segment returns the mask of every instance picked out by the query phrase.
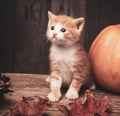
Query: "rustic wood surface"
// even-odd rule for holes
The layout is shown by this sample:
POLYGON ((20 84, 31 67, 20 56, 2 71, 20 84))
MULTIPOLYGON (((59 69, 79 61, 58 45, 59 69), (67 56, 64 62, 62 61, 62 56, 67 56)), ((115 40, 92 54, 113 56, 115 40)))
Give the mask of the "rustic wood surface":
MULTIPOLYGON (((9 109, 15 107, 15 104, 21 101, 22 97, 30 97, 39 96, 43 98, 47 95, 50 90, 49 87, 49 83, 45 82, 45 78, 49 75, 45 75, 29 74, 20 74, 7 73, 3 74, 9 77, 10 77, 11 81, 11 86, 10 88, 14 91, 13 93, 9 93, 5 95, 5 100, 1 103, 0 104, 0 116, 9 116, 9 109)), ((97 98, 98 100, 102 98, 106 95, 108 96, 109 104, 110 116, 120 116, 120 96, 110 93, 107 92, 102 90, 97 90, 93 91, 96 100, 97 98)), ((46 111, 46 116, 64 116, 56 107, 57 104, 63 104, 67 106, 71 101, 67 100, 63 95, 63 97, 59 102, 53 103, 52 104, 52 108, 49 108, 47 112, 46 111)), ((83 99, 84 95, 84 91, 80 96, 80 99, 83 99)))

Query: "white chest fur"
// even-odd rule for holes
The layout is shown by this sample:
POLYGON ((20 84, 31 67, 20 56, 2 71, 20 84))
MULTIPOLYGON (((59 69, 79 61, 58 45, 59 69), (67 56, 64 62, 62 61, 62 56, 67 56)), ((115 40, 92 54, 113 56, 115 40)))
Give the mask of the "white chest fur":
POLYGON ((60 73, 61 76, 62 74, 63 82, 64 83, 65 83, 69 85, 72 79, 73 67, 72 69, 73 66, 72 65, 74 64, 75 58, 75 52, 74 48, 59 48, 55 46, 52 46, 50 50, 52 51, 50 53, 52 57, 57 61, 58 61, 60 70, 61 75, 60 73))
POLYGON ((55 59, 55 60, 59 61, 63 61, 68 64, 68 63, 73 62, 74 62, 75 58, 75 54, 74 56, 75 52, 76 51, 72 48, 61 48, 54 46, 52 46, 51 49, 51 54, 55 59))

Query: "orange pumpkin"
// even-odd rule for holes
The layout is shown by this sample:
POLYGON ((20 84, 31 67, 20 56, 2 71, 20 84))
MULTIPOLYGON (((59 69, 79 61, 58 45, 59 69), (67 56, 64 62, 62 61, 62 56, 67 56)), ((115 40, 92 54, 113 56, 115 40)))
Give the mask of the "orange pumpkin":
POLYGON ((89 56, 91 61, 96 82, 102 87, 103 87, 111 91, 115 92, 120 93, 120 24, 116 25, 109 26, 102 30, 98 35, 93 42, 89 52, 89 56))

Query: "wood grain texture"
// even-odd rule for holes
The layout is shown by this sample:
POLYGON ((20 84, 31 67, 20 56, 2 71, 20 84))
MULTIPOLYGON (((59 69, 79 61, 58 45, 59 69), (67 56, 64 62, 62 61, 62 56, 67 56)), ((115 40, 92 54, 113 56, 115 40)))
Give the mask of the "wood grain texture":
MULTIPOLYGON (((10 77, 11 81, 11 86, 10 88, 15 91, 13 93, 5 94, 5 102, 4 100, 1 104, 0 102, 0 116, 4 114, 6 114, 3 116, 9 116, 9 109, 15 107, 15 104, 21 101, 22 97, 28 97, 33 98, 31 97, 38 96, 44 98, 48 93, 50 91, 49 87, 49 83, 45 82, 45 79, 48 75, 29 74, 21 74, 5 73, 6 76, 10 77)), ((103 90, 96 90, 92 92, 97 100, 101 99, 105 96, 107 95, 108 97, 109 104, 110 116, 120 116, 120 96, 115 94, 109 93, 103 90)), ((59 102, 53 103, 52 102, 52 107, 48 109, 45 113, 46 116, 64 116, 56 107, 57 104, 62 104, 68 106, 68 102, 69 104, 71 101, 66 99, 64 96, 65 93, 63 93, 63 97, 62 98, 59 102)), ((84 92, 79 92, 81 93, 80 98, 81 99, 85 98, 84 97, 84 92)))

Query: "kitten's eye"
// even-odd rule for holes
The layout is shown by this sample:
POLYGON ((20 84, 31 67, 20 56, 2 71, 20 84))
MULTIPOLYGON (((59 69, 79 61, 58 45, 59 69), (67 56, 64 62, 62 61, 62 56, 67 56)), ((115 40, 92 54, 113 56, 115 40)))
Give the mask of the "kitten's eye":
POLYGON ((51 30, 54 30, 56 28, 53 26, 52 25, 51 30))
POLYGON ((61 32, 66 32, 66 30, 67 29, 63 28, 62 27, 61 32))

